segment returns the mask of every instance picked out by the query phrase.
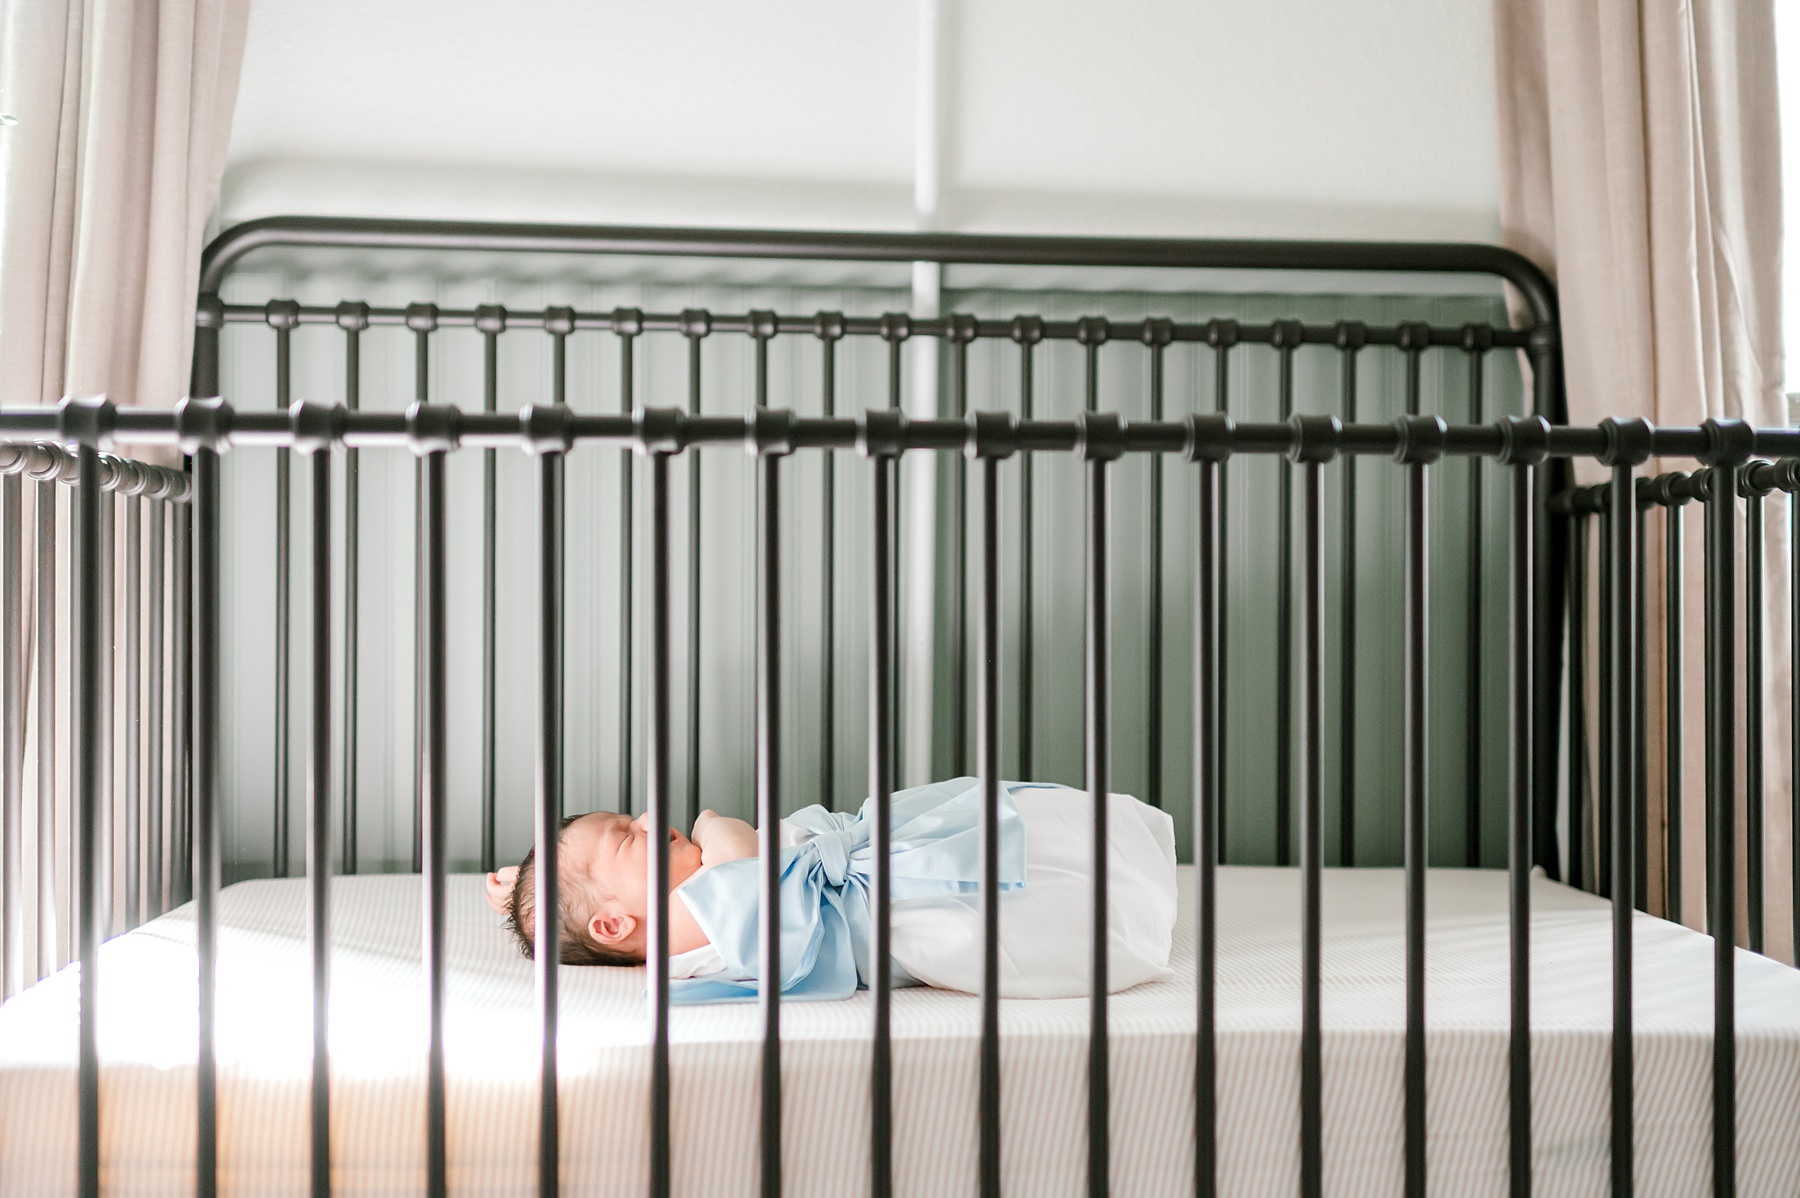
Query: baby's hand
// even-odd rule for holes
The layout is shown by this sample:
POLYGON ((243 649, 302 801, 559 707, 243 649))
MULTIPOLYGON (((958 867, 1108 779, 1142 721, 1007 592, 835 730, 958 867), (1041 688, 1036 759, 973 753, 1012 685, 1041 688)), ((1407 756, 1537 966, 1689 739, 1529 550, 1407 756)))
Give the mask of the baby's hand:
POLYGON ((518 866, 507 866, 496 872, 487 873, 485 881, 485 895, 490 906, 497 912, 504 915, 511 913, 512 894, 517 878, 518 866))
POLYGON ((757 855, 756 831, 744 821, 719 815, 711 810, 704 810, 696 817, 692 840, 701 850, 703 868, 757 855))

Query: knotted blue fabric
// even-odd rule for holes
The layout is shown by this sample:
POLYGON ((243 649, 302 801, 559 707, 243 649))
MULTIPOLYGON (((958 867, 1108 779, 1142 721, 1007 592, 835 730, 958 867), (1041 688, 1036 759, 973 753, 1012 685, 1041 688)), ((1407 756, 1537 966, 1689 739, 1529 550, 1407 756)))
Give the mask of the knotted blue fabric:
MULTIPOLYGON (((818 805, 804 808, 786 819, 812 836, 806 843, 781 850, 780 899, 781 992, 788 999, 840 999, 869 984, 872 934, 871 893, 873 810, 867 800, 856 814, 830 812, 818 805)), ((959 778, 893 793, 891 801, 890 895, 895 902, 976 891, 980 881, 981 788, 977 778, 959 778)), ((722 863, 701 873, 679 888, 680 897, 722 957, 723 972, 670 982, 671 1002, 690 1003, 749 1000, 759 994, 759 858, 722 863)), ((1040 784, 1002 782, 999 799, 999 887, 1008 890, 1024 885, 1026 858, 1024 829, 1009 793, 1040 784)))

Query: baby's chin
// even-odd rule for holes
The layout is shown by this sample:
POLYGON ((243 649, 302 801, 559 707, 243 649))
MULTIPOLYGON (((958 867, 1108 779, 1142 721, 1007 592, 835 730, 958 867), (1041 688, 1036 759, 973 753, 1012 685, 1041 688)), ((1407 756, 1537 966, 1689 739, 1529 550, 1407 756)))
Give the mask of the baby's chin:
POLYGON ((679 887, 699 870, 702 864, 702 851, 690 842, 671 842, 669 856, 671 889, 679 887))

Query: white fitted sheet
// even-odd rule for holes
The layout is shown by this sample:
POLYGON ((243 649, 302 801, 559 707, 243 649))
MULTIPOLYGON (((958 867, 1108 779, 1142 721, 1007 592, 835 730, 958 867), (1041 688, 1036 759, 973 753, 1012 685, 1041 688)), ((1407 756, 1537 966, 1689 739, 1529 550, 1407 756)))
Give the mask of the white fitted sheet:
MULTIPOLYGON (((387 876, 334 881, 333 1001, 335 1186, 339 1194, 413 1194, 423 1187, 423 1087, 418 878, 387 876)), ((221 1188, 228 1194, 304 1194, 306 1182, 309 987, 303 939, 303 881, 241 882, 220 895, 221 1188)), ((1295 871, 1230 867, 1220 871, 1219 1043, 1222 1192, 1291 1195, 1297 1188, 1298 901, 1295 871)), ((1388 1195, 1401 1188, 1402 876, 1395 870, 1325 871, 1325 1161, 1327 1193, 1388 1195)), ((1503 873, 1431 871, 1428 964, 1429 1168, 1432 1193, 1505 1193, 1506 925, 1503 873)), ((190 1194, 193 1156, 194 962, 191 908, 107 943, 101 957, 104 1185, 109 1193, 190 1194)), ((451 1190, 526 1195, 534 1187, 536 1051, 530 964, 515 953, 470 876, 449 879, 451 963, 447 1037, 451 1190)), ((1609 1049, 1608 904, 1534 878, 1534 1153, 1537 1195, 1598 1194, 1605 1190, 1609 1049)), ((1710 1188, 1711 941, 1653 917, 1637 916, 1639 1194, 1701 1194, 1710 1188)), ((571 969, 563 971, 561 1057, 565 1193, 638 1195, 646 1169, 647 1048, 641 970, 571 969)), ((1174 979, 1113 996, 1114 1192, 1130 1196, 1192 1192, 1192 869, 1184 868, 1174 979)), ((894 995, 897 1185, 906 1194, 972 1193, 975 1178, 977 1002, 967 995, 915 989, 894 995)), ((845 1001, 784 1006, 785 1169, 790 1195, 866 1193, 869 995, 845 1001)), ((1079 1194, 1084 1176, 1086 1000, 1010 1000, 1002 1005, 1006 1192, 1023 1196, 1079 1194)), ((678 1008, 673 1015, 674 1183, 684 1195, 752 1195, 756 1187, 758 1038, 754 1005, 678 1008)), ((0 1194, 73 1193, 75 975, 68 969, 0 1007, 0 1194)), ((1738 953, 1740 1194, 1800 1194, 1800 974, 1774 961, 1738 953)))

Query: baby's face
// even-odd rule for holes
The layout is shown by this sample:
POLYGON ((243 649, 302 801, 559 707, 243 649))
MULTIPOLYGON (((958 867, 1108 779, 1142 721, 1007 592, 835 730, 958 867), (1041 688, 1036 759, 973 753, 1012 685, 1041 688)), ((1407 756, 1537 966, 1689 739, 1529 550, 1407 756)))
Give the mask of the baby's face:
MULTIPOLYGON (((648 813, 634 820, 621 814, 596 812, 573 821, 563 833, 560 857, 566 868, 581 870, 601 893, 612 896, 626 912, 642 920, 648 911, 648 863, 651 846, 648 813)), ((676 829, 669 828, 669 873, 671 890, 680 886, 701 867, 701 850, 676 829)))

